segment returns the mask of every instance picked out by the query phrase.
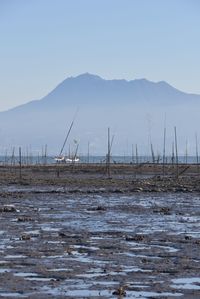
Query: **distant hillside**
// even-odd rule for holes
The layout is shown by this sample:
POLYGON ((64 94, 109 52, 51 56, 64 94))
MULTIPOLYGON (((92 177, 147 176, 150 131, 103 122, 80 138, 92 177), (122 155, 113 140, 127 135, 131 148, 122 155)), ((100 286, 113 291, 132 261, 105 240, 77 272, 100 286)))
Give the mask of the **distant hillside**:
POLYGON ((115 134, 115 144, 117 153, 128 152, 131 143, 137 143, 141 144, 142 152, 148 151, 149 138, 159 146, 162 142, 162 134, 165 115, 166 115, 169 132, 168 137, 171 143, 173 132, 173 126, 176 125, 181 138, 180 147, 182 151, 185 138, 193 138, 194 132, 198 131, 199 122, 198 117, 200 109, 200 95, 188 94, 180 91, 163 81, 155 83, 144 79, 139 79, 130 81, 122 80, 105 80, 98 76, 86 73, 75 77, 70 77, 65 80, 46 96, 40 100, 36 100, 1 113, 0 114, 0 120, 1 152, 4 147, 19 146, 30 147, 36 150, 48 143, 50 153, 57 153, 64 139, 65 135, 76 110, 78 109, 78 113, 71 136, 71 144, 74 137, 80 141, 80 151, 86 152, 87 142, 91 142, 91 149, 95 154, 104 153, 106 146, 106 129, 109 125, 115 134))

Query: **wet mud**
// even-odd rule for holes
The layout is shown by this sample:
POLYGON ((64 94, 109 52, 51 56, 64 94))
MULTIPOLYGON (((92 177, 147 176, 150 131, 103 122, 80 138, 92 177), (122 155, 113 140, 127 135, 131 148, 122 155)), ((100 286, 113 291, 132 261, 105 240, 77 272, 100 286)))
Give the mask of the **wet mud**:
POLYGON ((183 164, 178 166, 176 165, 167 165, 163 168, 163 164, 144 164, 138 165, 124 164, 110 164, 109 173, 106 164, 90 164, 61 165, 33 165, 23 166, 21 169, 17 166, 0 166, 0 192, 14 192, 16 184, 18 188, 17 192, 49 193, 90 194, 108 194, 113 193, 117 194, 150 193, 159 193, 168 192, 187 193, 200 192, 200 166, 195 164, 187 165, 183 164))
MULTIPOLYGON (((158 191, 144 192, 144 182, 153 184, 153 180, 138 182, 133 192, 126 186, 132 183, 121 180, 125 186, 108 184, 103 188, 97 180, 96 185, 76 184, 72 185, 52 184, 41 184, 41 180, 33 184, 13 184, 14 174, 9 184, 2 183, 0 190, 0 298, 170 298, 200 298, 200 194, 196 192, 166 192, 158 191), (123 193, 109 192, 107 188, 124 189, 123 193)), ((163 184, 163 180, 157 181, 163 184)), ((26 182, 30 182, 28 177, 26 182)), ((186 188, 186 184, 182 188, 186 188)))

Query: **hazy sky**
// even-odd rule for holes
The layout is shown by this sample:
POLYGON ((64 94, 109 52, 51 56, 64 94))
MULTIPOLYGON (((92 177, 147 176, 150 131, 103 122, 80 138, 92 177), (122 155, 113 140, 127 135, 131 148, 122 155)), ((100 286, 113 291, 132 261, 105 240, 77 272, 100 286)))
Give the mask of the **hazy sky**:
POLYGON ((0 111, 34 99, 39 99, 44 96, 66 77, 73 76, 86 72, 97 74, 105 78, 123 78, 127 79, 144 78, 154 81, 164 80, 181 90, 200 94, 200 0, 195 0, 0 0, 0 111))

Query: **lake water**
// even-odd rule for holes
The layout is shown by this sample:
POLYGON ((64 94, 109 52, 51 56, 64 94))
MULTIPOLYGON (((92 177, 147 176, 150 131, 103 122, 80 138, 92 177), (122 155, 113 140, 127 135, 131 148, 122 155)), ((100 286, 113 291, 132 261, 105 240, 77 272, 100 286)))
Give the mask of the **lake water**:
MULTIPOLYGON (((112 156, 111 159, 111 163, 122 163, 126 164, 135 163, 152 163, 152 157, 148 156, 139 156, 136 161, 136 157, 126 156, 112 156)), ((56 157, 52 156, 44 157, 40 156, 22 156, 22 164, 54 164, 57 162, 53 159, 56 157)), ((79 163, 105 163, 106 161, 106 157, 104 156, 90 156, 89 158, 86 156, 79 156, 79 163)), ((19 164, 19 157, 5 156, 0 156, 0 164, 5 165, 15 164, 15 165, 19 164)), ((190 164, 197 163, 197 158, 193 156, 188 156, 187 158, 181 155, 178 159, 179 163, 186 163, 190 164)), ((176 163, 176 160, 171 157, 167 156, 165 160, 165 163, 176 163)), ((159 157, 155 159, 155 163, 163 163, 162 157, 159 157)))

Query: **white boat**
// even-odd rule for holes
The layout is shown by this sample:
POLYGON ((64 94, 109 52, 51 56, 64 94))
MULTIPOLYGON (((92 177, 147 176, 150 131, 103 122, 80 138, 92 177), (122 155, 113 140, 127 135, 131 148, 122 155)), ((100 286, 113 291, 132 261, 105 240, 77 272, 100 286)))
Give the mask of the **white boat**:
POLYGON ((75 158, 66 158, 65 161, 70 163, 74 163, 79 162, 80 159, 77 157, 73 157, 75 158))
POLYGON ((80 161, 81 160, 77 157, 72 157, 58 156, 59 157, 55 157, 54 160, 58 163, 76 163, 80 161))
POLYGON ((55 161, 61 163, 65 163, 65 157, 63 156, 58 156, 54 158, 55 161))
POLYGON ((74 140, 74 142, 76 145, 76 149, 74 155, 69 154, 68 156, 65 156, 62 154, 67 141, 70 133, 73 126, 75 117, 74 118, 67 133, 67 135, 65 139, 59 155, 53 159, 58 163, 74 163, 79 162, 79 158, 77 156, 78 149, 79 145, 77 141, 78 140, 74 140))

